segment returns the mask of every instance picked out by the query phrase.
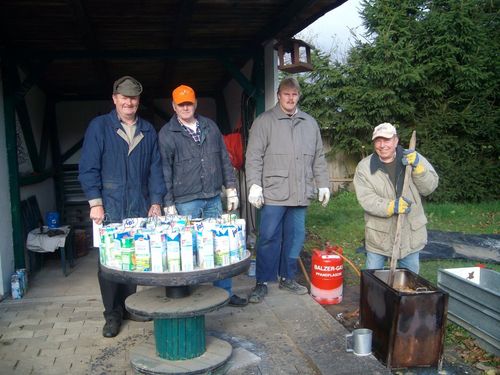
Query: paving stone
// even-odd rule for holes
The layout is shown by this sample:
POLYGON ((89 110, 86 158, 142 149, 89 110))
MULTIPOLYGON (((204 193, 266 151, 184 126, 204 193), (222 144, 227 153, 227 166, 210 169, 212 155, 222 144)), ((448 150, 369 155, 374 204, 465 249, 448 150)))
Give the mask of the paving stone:
POLYGON ((28 360, 24 360, 24 359, 18 361, 15 367, 16 373, 23 374, 31 374, 33 370, 33 367, 32 360, 26 359, 28 360))
POLYGON ((2 370, 2 374, 4 370, 11 369, 13 370, 18 362, 18 359, 15 359, 11 357, 9 358, 0 358, 0 367, 2 370))
POLYGON ((36 324, 24 325, 23 324, 22 329, 27 330, 32 330, 36 332, 44 330, 52 329, 54 327, 54 323, 46 323, 42 324, 36 324))
POLYGON ((45 337, 51 335, 51 336, 59 334, 62 335, 65 333, 66 329, 62 328, 57 329, 53 328, 48 329, 36 330, 34 333, 34 337, 45 337))
POLYGON ((66 356, 73 355, 75 351, 75 348, 70 346, 71 347, 67 347, 61 346, 61 347, 57 349, 53 349, 47 348, 42 349, 39 355, 41 357, 51 357, 49 356, 58 357, 62 357, 66 356))
POLYGON ((69 329, 74 328, 72 329, 84 327, 83 326, 83 321, 76 321, 72 322, 69 321, 65 322, 55 322, 54 324, 54 328, 62 328, 69 329))
POLYGON ((3 333, 2 336, 2 340, 14 339, 19 338, 29 338, 34 336, 34 331, 18 329, 14 329, 10 330, 10 328, 8 331, 3 333))

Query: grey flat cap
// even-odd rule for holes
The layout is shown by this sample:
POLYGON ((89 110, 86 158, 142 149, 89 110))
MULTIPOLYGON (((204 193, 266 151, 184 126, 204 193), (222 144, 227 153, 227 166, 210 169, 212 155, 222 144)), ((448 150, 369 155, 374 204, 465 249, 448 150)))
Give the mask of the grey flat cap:
POLYGON ((113 85, 113 94, 120 94, 126 96, 138 96, 142 93, 143 89, 141 83, 134 78, 130 76, 123 76, 115 81, 113 85))

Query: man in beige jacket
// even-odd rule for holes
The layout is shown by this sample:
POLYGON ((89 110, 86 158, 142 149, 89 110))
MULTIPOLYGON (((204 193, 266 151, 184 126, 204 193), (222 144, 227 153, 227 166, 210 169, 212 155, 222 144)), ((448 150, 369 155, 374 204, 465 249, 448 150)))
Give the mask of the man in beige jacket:
POLYGON ((402 228, 401 237, 400 254, 398 265, 417 273, 419 272, 419 251, 424 248, 427 242, 426 218, 420 197, 429 195, 437 188, 439 178, 431 164, 421 155, 414 150, 405 150, 397 144, 399 140, 395 127, 389 123, 383 123, 375 127, 372 137, 375 152, 359 162, 354 177, 354 185, 358 201, 365 211, 365 245, 367 253, 366 269, 380 269, 384 267, 385 260, 391 256, 394 242, 398 214, 407 215, 402 228), (401 196, 405 172, 405 168, 408 164, 412 166, 412 173, 407 196, 401 196))

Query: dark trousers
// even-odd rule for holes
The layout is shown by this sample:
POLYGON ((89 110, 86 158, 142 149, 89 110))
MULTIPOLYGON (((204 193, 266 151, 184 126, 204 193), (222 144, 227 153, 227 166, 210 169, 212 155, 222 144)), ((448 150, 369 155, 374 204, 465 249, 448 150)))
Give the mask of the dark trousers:
POLYGON ((122 320, 124 312, 126 311, 125 306, 125 299, 130 295, 136 292, 137 285, 133 284, 124 284, 111 281, 104 278, 99 266, 98 278, 104 309, 104 314, 105 319, 115 319, 122 320))

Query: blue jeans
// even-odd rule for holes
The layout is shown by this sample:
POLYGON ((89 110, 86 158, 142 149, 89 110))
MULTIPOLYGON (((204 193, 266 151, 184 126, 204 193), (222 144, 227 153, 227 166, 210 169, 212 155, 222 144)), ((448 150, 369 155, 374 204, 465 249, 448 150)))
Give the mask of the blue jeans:
MULTIPOLYGON (((198 199, 182 203, 176 203, 176 208, 179 215, 190 216, 194 219, 197 218, 215 218, 220 217, 223 211, 220 196, 214 196, 216 197, 204 199, 198 199)), ((213 285, 225 289, 232 297, 232 282, 231 277, 227 279, 219 280, 213 282, 213 285)))
POLYGON ((259 236, 256 248, 257 249, 256 264, 256 280, 259 282, 276 281, 277 276, 294 279, 297 271, 297 260, 304 244, 305 236, 305 219, 307 207, 297 207, 264 205, 261 211, 259 230, 259 236))
MULTIPOLYGON (((419 251, 412 253, 403 258, 398 260, 398 267, 402 268, 406 268, 413 272, 417 274, 419 273, 419 251)), ((389 257, 368 251, 367 252, 366 265, 366 269, 384 269, 385 260, 389 257)))

